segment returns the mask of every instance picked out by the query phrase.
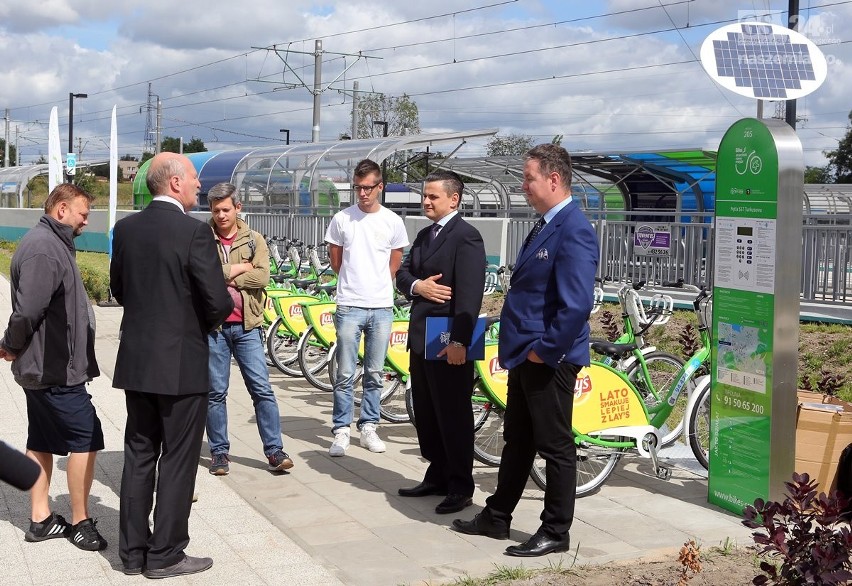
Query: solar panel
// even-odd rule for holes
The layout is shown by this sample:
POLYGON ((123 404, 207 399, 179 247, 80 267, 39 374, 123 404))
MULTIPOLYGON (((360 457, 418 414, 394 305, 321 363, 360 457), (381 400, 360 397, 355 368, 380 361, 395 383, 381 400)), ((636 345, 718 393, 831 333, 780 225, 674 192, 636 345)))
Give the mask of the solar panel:
POLYGON ((716 30, 704 40, 701 51, 701 61, 705 70, 716 81, 732 91, 751 98, 785 100, 798 98, 811 93, 824 81, 827 69, 826 60, 819 48, 803 35, 777 25, 754 22, 729 25, 716 30))

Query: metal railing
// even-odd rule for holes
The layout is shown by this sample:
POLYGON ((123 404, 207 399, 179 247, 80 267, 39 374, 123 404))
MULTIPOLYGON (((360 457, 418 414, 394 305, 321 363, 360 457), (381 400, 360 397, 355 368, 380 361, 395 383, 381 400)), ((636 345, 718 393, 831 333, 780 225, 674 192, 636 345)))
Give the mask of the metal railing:
MULTIPOLYGON (((596 212, 588 214, 599 238, 601 254, 598 274, 618 282, 642 280, 653 284, 683 279, 685 283, 712 286, 714 244, 713 214, 655 212, 650 217, 647 212, 596 212), (634 233, 637 227, 649 221, 668 224, 671 232, 670 254, 657 256, 636 255, 634 248, 634 233)), ((852 299, 852 216, 806 215, 803 224, 803 265, 801 287, 802 300, 830 304, 849 303, 852 299)), ((314 216, 252 213, 244 215, 252 228, 266 235, 296 238, 308 244, 322 242, 331 216, 314 216)), ((512 262, 536 220, 532 218, 507 219, 504 258, 512 262)), ((788 245, 780 234, 778 246, 788 245)), ((475 224, 476 218, 468 218, 475 224)))

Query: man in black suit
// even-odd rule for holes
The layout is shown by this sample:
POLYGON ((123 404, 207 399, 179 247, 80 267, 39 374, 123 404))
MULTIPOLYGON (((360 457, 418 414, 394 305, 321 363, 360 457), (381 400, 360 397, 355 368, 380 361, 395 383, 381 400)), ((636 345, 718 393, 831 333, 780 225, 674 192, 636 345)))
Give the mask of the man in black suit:
POLYGON ((212 559, 189 557, 183 552, 189 541, 188 522, 208 405, 208 332, 219 326, 234 308, 222 277, 221 267, 210 226, 185 214, 196 205, 200 183, 190 159, 173 153, 161 153, 153 158, 146 179, 150 191, 157 196, 145 210, 116 222, 110 271, 112 293, 124 308, 113 385, 126 391, 127 418, 124 447, 125 458, 120 495, 120 554, 125 574, 143 574, 149 578, 164 578, 203 571, 212 566, 212 559), (147 521, 152 508, 156 474, 158 479, 153 534, 147 521))
POLYGON ((473 331, 482 303, 486 262, 483 240, 477 230, 460 217, 458 210, 464 185, 458 174, 443 170, 432 173, 425 179, 422 205, 425 215, 435 223, 419 232, 396 278, 397 288, 413 300, 409 330, 410 367, 415 416, 421 453, 430 463, 422 482, 415 487, 398 489, 399 496, 416 497, 438 494, 447 496, 435 509, 438 514, 456 513, 471 504, 474 485, 472 474, 474 434, 471 401, 473 382, 473 362, 467 359, 467 348, 471 343, 473 331), (449 343, 440 353, 446 360, 426 359, 425 354, 425 336, 426 318, 431 317, 453 317, 449 343))

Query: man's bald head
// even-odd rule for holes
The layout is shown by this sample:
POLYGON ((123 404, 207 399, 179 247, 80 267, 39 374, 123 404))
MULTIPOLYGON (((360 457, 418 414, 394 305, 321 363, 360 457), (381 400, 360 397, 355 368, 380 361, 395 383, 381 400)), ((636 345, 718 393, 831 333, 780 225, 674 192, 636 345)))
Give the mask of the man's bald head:
POLYGON ((151 161, 146 178, 148 188, 152 195, 166 195, 177 199, 183 206, 186 211, 190 210, 197 204, 197 194, 200 188, 200 184, 197 177, 197 173, 192 163, 186 156, 170 152, 162 152, 154 157, 151 161))

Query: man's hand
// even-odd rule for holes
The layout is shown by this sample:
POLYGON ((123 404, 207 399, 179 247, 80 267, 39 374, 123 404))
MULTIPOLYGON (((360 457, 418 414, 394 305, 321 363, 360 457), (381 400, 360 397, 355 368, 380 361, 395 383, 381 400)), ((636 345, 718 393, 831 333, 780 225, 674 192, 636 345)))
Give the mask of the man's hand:
POLYGON ((437 283, 437 280, 441 278, 443 274, 437 274, 421 280, 417 282, 414 286, 413 292, 417 295, 434 302, 441 303, 445 302, 451 299, 452 295, 452 289, 448 286, 437 283))
POLYGON ((450 344, 440 351, 438 355, 439 358, 446 355, 448 364, 455 365, 463 365, 466 361, 466 348, 463 346, 458 346, 450 344))
POLYGON ((9 362, 11 362, 15 360, 17 356, 8 351, 0 345, 0 358, 1 358, 9 362))
POLYGON ((527 360, 531 362, 538 363, 543 363, 544 361, 536 354, 534 350, 530 350, 527 356, 527 360))

